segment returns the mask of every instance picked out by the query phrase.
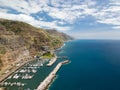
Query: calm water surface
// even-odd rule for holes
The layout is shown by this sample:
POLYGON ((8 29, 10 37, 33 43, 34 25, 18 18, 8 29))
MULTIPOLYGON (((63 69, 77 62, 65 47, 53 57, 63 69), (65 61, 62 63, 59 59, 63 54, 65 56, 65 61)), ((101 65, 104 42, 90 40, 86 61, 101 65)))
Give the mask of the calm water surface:
POLYGON ((67 42, 65 47, 62 48, 61 51, 59 51, 58 55, 66 55, 70 57, 71 63, 62 67, 58 73, 58 77, 54 82, 50 88, 50 90, 120 90, 120 41, 116 40, 74 40, 76 41, 67 42))

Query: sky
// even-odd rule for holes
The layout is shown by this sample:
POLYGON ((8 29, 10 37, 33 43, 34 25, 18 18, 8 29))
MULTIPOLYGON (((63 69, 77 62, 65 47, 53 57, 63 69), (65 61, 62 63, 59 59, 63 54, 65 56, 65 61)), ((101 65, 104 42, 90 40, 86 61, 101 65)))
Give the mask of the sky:
POLYGON ((64 32, 78 39, 120 39, 120 0, 0 0, 0 18, 4 18, 6 19, 22 21, 30 24, 36 27, 51 29, 55 29, 61 32, 64 32))

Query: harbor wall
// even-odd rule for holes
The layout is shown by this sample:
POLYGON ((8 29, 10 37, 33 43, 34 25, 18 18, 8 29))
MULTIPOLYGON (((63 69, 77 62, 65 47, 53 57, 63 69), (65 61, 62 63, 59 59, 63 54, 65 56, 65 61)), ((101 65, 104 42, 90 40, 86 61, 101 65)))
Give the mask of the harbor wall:
POLYGON ((38 90, 46 90, 46 89, 53 80, 56 75, 56 74, 62 65, 68 63, 69 61, 70 60, 66 60, 64 61, 57 64, 57 65, 51 73, 45 78, 43 82, 41 82, 37 89, 38 90))

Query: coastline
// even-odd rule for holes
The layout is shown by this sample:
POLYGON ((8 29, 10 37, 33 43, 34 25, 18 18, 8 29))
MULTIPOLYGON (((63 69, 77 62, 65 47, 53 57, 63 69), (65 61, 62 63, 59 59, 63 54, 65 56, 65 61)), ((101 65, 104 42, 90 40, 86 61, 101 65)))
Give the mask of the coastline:
MULTIPOLYGON (((28 60, 24 62, 18 66, 13 68, 12 70, 7 73, 0 76, 0 84, 6 80, 6 79, 16 71, 18 70, 26 64, 34 60, 32 59, 30 60, 28 60)), ((54 61, 52 64, 51 62, 50 65, 54 64, 55 61, 57 60, 57 55, 55 58, 56 60, 52 60, 54 61)))
POLYGON ((61 49, 66 46, 65 42, 68 42, 66 41, 62 43, 64 44, 63 45, 55 50, 56 51, 61 49))
MULTIPOLYGON (((51 82, 50 82, 46 88, 46 90, 49 90, 53 83, 58 77, 58 75, 55 75, 55 76, 51 82)), ((59 48, 54 51, 56 51, 61 49, 66 46, 65 42, 70 42, 72 40, 67 41, 63 42, 63 45, 59 48)), ((72 61, 67 62, 69 63, 65 63, 68 64, 72 61)), ((58 57, 56 54, 55 55, 58 57)))
MULTIPOLYGON (((2 19, 1 18, 2 27, 0 28, 4 30, 1 33, 2 36, 0 38, 1 38, 0 42, 1 46, 1 62, 0 82, 0 86, 2 87, 1 81, 2 82, 9 82, 8 86, 7 84, 4 86, 12 88, 11 86, 14 84, 10 84, 11 82, 16 83, 16 81, 19 81, 20 78, 21 80, 21 77, 27 75, 25 76, 30 78, 30 79, 34 81, 36 79, 31 79, 34 76, 30 76, 25 72, 30 72, 34 71, 35 74, 37 70, 31 70, 25 71, 25 69, 22 73, 26 74, 24 75, 15 75, 15 78, 16 80, 14 80, 13 75, 19 72, 19 68, 20 69, 25 66, 28 67, 26 64, 30 62, 33 63, 35 59, 36 58, 40 56, 41 57, 41 56, 44 52, 48 52, 52 53, 52 50, 55 51, 59 48, 63 48, 65 45, 64 43, 74 38, 68 35, 61 32, 59 32, 56 30, 50 30, 53 32, 47 32, 47 30, 45 29, 40 28, 40 29, 33 26, 29 24, 22 22, 12 20, 2 19), (20 28, 16 30, 12 30, 15 28, 20 28), (31 58, 29 60, 29 57, 33 57, 31 58), (11 76, 12 78, 8 77, 11 76), (36 55, 35 57, 33 56, 36 55), (7 30, 9 31, 6 31, 7 30), (9 79, 11 80, 8 80, 9 79)), ((52 69, 50 67, 50 70, 53 70, 53 67, 59 62, 57 62, 53 65, 52 69)), ((25 81, 26 83, 31 85, 32 84, 31 82, 29 83, 25 81)), ((40 66, 44 66, 43 64, 40 66)), ((48 72, 48 68, 46 71, 48 72)), ((22 80, 20 81, 21 83, 22 81, 22 80)), ((43 58, 39 58, 41 59, 43 58)), ((30 87, 29 85, 28 87, 30 87)), ((48 73, 47 74, 48 76, 48 73)))
POLYGON ((59 48, 57 50, 61 49, 66 45, 64 41, 64 44, 59 48))
MULTIPOLYGON (((8 73, 3 75, 3 76, 0 77, 0 86, 2 82, 3 82, 11 75, 16 71, 23 67, 24 65, 34 60, 32 59, 27 61, 26 61, 22 63, 18 66, 13 68, 13 70, 12 70, 8 73)), ((56 75, 55 74, 54 79, 53 77, 50 84, 48 84, 47 88, 50 86, 55 79, 56 75)), ((56 57, 56 59, 53 63, 52 65, 51 63, 51 66, 55 63, 57 59, 57 55, 55 53, 56 57)), ((65 45, 65 41, 64 44, 59 48, 57 49, 60 49, 64 47, 65 45)), ((57 50, 56 48, 55 52, 57 50)))
MULTIPOLYGON (((18 70, 26 64, 32 61, 33 61, 34 57, 33 59, 27 60, 19 65, 20 66, 14 67, 13 68, 10 72, 9 72, 0 76, 0 86, 2 82, 3 82, 11 75, 16 71, 18 70)), ((54 63, 57 59, 57 55, 55 53, 56 58, 55 56, 55 61, 54 59, 52 63, 50 63, 50 65, 51 67, 53 63, 54 65, 54 63)))
POLYGON ((67 45, 65 43, 73 41, 75 39, 72 40, 64 41, 62 46, 59 48, 55 50, 57 50, 61 49, 67 45))

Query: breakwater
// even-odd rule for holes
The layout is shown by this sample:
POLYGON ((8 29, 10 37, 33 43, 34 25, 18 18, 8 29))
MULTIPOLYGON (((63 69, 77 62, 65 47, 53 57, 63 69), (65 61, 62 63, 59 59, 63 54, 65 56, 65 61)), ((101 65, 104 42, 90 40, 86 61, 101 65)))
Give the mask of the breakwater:
POLYGON ((47 65, 47 66, 51 66, 56 62, 57 58, 56 54, 55 57, 51 59, 47 65))
POLYGON ((37 89, 38 90, 46 90, 46 89, 48 86, 53 80, 56 75, 57 72, 63 64, 65 64, 69 63, 69 60, 64 60, 66 61, 63 61, 57 64, 57 65, 51 73, 45 78, 43 82, 41 82, 37 89))

